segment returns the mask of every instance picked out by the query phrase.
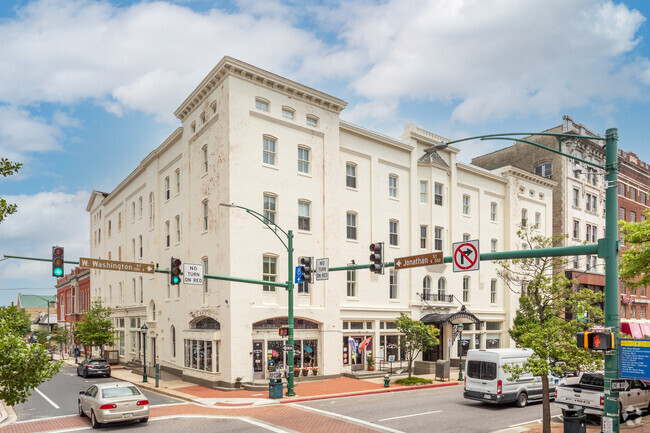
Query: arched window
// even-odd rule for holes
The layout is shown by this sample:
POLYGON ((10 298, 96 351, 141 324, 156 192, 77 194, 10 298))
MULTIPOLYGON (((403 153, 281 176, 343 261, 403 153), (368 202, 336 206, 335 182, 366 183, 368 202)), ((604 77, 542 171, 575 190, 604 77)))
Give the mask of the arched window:
POLYGON ((155 321, 156 319, 156 306, 154 301, 153 300, 150 302, 151 320, 151 321, 155 321))
POLYGON ((438 299, 439 301, 443 301, 445 297, 446 287, 446 281, 443 277, 438 280, 438 299))
POLYGON ((423 280, 423 296, 424 300, 428 301, 432 300, 431 297, 431 277, 429 276, 425 276, 423 280))
POLYGON ((208 329, 219 330, 220 328, 220 323, 216 320, 212 318, 208 317, 204 317, 190 325, 190 329, 208 329))

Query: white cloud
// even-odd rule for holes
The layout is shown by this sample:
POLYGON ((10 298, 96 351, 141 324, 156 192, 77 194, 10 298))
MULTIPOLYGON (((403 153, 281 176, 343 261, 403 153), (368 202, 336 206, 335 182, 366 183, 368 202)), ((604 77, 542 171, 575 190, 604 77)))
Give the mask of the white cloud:
POLYGON ((58 126, 49 124, 43 119, 37 117, 33 117, 29 112, 23 109, 7 106, 0 106, 0 155, 14 161, 26 162, 27 158, 27 154, 31 152, 42 152, 60 150, 59 138, 62 136, 62 132, 58 126))

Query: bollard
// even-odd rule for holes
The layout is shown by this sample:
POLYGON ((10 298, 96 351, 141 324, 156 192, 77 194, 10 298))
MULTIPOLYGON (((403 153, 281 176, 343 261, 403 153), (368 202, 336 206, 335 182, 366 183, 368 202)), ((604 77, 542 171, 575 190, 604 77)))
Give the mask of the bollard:
POLYGON ((159 364, 155 364, 155 387, 158 388, 159 386, 159 364))
POLYGON ((386 374, 384 378, 384 387, 389 387, 390 381, 390 379, 389 374, 386 374))

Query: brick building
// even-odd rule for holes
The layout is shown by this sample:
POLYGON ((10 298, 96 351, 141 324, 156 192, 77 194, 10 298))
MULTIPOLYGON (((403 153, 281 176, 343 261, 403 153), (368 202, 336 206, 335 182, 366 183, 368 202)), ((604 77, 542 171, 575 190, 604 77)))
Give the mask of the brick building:
POLYGON ((71 339, 64 349, 69 353, 72 347, 74 333, 76 322, 81 321, 85 312, 89 309, 91 301, 90 286, 90 271, 86 269, 77 268, 73 269, 70 273, 58 279, 56 284, 58 305, 57 312, 57 321, 61 327, 64 327, 70 331, 71 339))
MULTIPOLYGON (((645 211, 649 206, 648 194, 650 190, 650 165, 643 161, 639 160, 635 154, 619 150, 619 181, 618 185, 619 205, 619 220, 630 222, 642 221, 646 219, 645 211)), ((620 309, 621 331, 636 337, 641 337, 645 335, 650 335, 650 323, 647 319, 647 311, 650 300, 647 295, 646 286, 634 289, 626 287, 622 280, 620 286, 620 309)), ((626 249, 626 245, 622 245, 622 250, 626 249)))

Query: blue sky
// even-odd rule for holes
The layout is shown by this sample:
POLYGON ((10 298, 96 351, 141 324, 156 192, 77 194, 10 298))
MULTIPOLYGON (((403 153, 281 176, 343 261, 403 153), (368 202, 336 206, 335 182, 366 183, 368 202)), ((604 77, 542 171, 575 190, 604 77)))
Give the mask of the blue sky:
MULTIPOLYGON (((295 0, 183 1, 20 0, 0 2, 0 148, 0 155, 25 164, 18 175, 0 179, 0 196, 19 205, 19 212, 0 224, 0 254, 49 258, 51 245, 65 245, 67 261, 89 254, 89 218, 85 208, 92 189, 109 192, 180 124, 172 113, 223 56, 229 55, 349 102, 341 118, 397 138, 408 121, 451 139, 496 132, 540 131, 558 125, 565 113, 601 135, 609 127, 618 127, 621 147, 650 163, 650 141, 645 131, 650 115, 650 34, 649 30, 650 2, 589 0, 419 0, 299 1, 295 0)), ((54 294, 50 264, 10 259, 0 262, 0 306, 15 301, 17 292, 54 294)), ((502 143, 466 143, 459 156, 463 160, 492 151, 502 143)))

